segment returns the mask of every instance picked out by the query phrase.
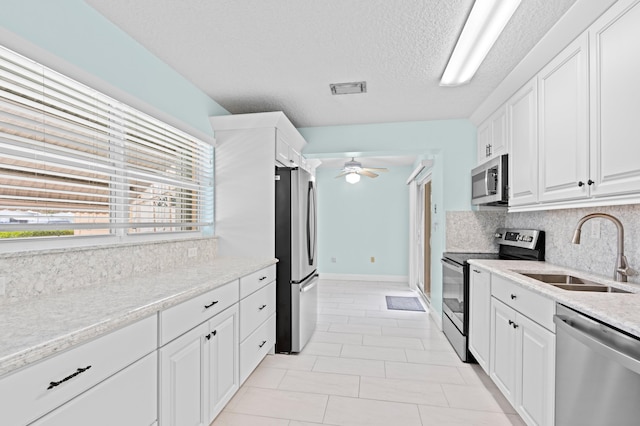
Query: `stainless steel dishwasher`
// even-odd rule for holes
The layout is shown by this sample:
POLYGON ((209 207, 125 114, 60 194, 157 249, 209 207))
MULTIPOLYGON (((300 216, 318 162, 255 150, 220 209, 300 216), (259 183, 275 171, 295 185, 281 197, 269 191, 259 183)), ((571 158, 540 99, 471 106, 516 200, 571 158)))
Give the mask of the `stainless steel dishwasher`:
POLYGON ((640 340, 610 326, 564 306, 558 304, 554 321, 556 325, 556 368, 555 425, 560 426, 628 426, 640 424, 640 340))

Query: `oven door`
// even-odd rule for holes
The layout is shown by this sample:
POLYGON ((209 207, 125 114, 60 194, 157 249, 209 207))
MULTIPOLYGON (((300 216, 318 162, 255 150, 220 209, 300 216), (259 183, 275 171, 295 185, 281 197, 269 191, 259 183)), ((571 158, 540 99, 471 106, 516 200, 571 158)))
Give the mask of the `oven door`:
POLYGON ((441 261, 443 268, 443 311, 459 330, 462 335, 466 336, 467 332, 464 319, 465 313, 465 280, 464 267, 444 257, 441 261))

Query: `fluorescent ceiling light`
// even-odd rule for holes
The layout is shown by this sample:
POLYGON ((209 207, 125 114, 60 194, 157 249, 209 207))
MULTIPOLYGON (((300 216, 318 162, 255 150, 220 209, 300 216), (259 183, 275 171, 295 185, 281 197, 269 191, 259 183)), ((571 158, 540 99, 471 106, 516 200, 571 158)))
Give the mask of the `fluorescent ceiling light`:
POLYGON ((476 0, 445 70, 440 83, 441 86, 455 86, 468 83, 471 79, 519 5, 522 0, 476 0))
POLYGON ((349 183, 354 184, 360 181, 361 178, 360 175, 354 172, 350 173, 348 173, 345 177, 346 181, 349 183))
POLYGON ((366 81, 360 82, 342 83, 330 84, 331 93, 334 95, 349 94, 366 93, 366 81))

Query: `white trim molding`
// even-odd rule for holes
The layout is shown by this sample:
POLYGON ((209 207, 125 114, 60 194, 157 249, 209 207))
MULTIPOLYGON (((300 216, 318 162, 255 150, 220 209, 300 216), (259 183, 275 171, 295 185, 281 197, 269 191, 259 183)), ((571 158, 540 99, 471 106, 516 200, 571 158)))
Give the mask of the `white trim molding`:
POLYGON ((320 279, 329 280, 356 281, 386 282, 391 282, 407 284, 408 287, 408 276, 404 275, 379 275, 357 274, 346 274, 324 273, 320 272, 320 279))

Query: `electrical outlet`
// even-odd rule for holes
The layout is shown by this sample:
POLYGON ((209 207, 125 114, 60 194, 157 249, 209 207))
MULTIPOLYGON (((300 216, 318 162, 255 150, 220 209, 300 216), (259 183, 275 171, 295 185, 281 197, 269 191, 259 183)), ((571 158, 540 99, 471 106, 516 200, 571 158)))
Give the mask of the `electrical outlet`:
POLYGON ((375 257, 373 256, 371 256, 370 261, 371 263, 375 263, 375 257))
POLYGON ((332 263, 336 263, 337 261, 336 257, 331 257, 331 261, 332 263))
POLYGON ((598 220, 593 220, 591 226, 591 237, 595 239, 599 239, 601 235, 601 222, 598 220))
POLYGON ((188 257, 191 258, 196 257, 197 255, 197 247, 193 247, 188 249, 188 257))

